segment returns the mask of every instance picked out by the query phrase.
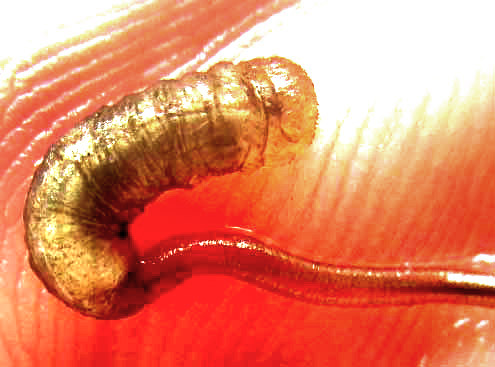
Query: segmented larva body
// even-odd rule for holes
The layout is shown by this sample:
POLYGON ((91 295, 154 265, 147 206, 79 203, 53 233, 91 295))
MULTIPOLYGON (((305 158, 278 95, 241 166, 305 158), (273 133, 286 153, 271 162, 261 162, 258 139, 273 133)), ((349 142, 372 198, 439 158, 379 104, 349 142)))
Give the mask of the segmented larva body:
POLYGON ((71 130, 51 147, 36 172, 26 200, 24 219, 31 266, 49 290, 70 306, 88 315, 103 318, 117 318, 133 313, 146 303, 146 286, 135 275, 137 259, 132 241, 127 234, 127 225, 142 208, 165 190, 192 187, 207 177, 287 162, 303 152, 313 140, 317 118, 317 103, 312 82, 302 68, 286 59, 274 57, 232 64, 225 61, 215 65, 204 73, 191 73, 178 80, 163 80, 143 92, 125 97, 115 105, 103 107, 71 130))

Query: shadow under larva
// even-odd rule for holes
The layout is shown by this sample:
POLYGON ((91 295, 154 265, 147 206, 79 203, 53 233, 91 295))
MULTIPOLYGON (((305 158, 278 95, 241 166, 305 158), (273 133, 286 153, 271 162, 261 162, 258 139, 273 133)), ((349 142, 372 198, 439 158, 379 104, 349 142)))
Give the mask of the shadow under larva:
POLYGON ((136 277, 137 259, 132 240, 127 233, 127 226, 146 204, 166 190, 192 187, 208 177, 285 163, 299 155, 312 143, 317 119, 317 103, 312 82, 301 67, 284 58, 273 57, 256 59, 235 65, 228 62, 218 63, 204 73, 191 73, 178 80, 162 80, 143 92, 127 96, 115 105, 103 107, 71 130, 50 148, 34 175, 24 208, 24 220, 31 267, 50 291, 67 304, 85 314, 103 318, 118 318, 137 312, 147 301, 147 285, 136 277))

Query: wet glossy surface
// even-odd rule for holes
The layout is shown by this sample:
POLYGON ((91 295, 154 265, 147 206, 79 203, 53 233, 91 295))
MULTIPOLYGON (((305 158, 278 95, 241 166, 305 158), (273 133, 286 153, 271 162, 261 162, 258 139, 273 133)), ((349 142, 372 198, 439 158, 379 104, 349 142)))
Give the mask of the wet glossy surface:
POLYGON ((195 274, 220 274, 229 275, 256 285, 262 288, 305 301, 317 304, 359 306, 388 305, 406 305, 439 302, 480 305, 491 307, 495 306, 495 280, 492 274, 471 269, 466 270, 429 265, 403 266, 371 266, 367 267, 326 264, 295 256, 283 250, 269 239, 262 239, 240 229, 213 232, 208 232, 172 238, 153 249, 139 260, 139 278, 147 284, 161 283, 160 290, 172 287, 195 274))

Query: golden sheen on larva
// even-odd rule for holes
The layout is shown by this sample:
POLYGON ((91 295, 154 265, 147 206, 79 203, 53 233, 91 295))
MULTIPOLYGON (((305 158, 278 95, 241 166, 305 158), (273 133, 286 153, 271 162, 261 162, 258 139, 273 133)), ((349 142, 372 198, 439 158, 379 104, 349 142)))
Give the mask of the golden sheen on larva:
POLYGON ((127 96, 115 105, 103 107, 71 130, 51 147, 36 171, 26 200, 24 219, 30 263, 33 269, 49 290, 68 305, 88 315, 104 318, 115 318, 136 312, 146 301, 146 285, 134 276, 137 260, 132 240, 127 234, 127 225, 144 206, 167 189, 192 187, 208 177, 288 162, 306 150, 313 140, 317 118, 317 102, 312 82, 301 67, 284 58, 274 57, 256 59, 235 65, 229 62, 218 63, 204 73, 191 73, 177 80, 162 80, 143 92, 127 96))
POLYGON ((271 239, 236 229, 197 233, 191 227, 191 233, 168 239, 139 257, 127 230, 129 222, 152 200, 166 190, 193 187, 207 177, 286 163, 301 155, 313 141, 318 115, 316 98, 312 82, 302 68, 286 59, 273 57, 234 64, 226 62, 217 64, 205 73, 191 73, 178 80, 163 80, 143 92, 123 98, 117 105, 102 108, 70 131, 51 147, 36 171, 25 203, 24 220, 31 267, 52 293, 71 307, 86 315, 109 319, 129 316, 154 300, 160 292, 172 288, 194 274, 213 273, 229 275, 276 293, 313 303, 353 306, 386 305, 406 305, 431 302, 459 303, 495 307, 495 276, 475 269, 453 269, 435 266, 362 266, 326 264, 296 256, 279 249, 271 239))

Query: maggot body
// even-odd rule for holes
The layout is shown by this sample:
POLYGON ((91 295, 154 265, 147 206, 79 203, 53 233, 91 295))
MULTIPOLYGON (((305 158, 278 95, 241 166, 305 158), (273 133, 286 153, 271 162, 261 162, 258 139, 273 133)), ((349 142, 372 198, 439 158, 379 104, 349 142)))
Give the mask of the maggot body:
POLYGON ((115 105, 103 107, 71 130, 51 147, 36 172, 26 200, 24 219, 31 266, 51 291, 69 305, 88 315, 106 318, 120 317, 136 311, 145 303, 145 287, 132 275, 137 262, 134 247, 126 232, 127 225, 139 210, 165 190, 192 187, 207 177, 289 161, 308 147, 313 139, 317 117, 317 104, 312 82, 302 68, 286 59, 274 57, 233 64, 226 62, 217 64, 205 73, 191 73, 178 80, 163 80, 143 92, 125 97, 115 105))

